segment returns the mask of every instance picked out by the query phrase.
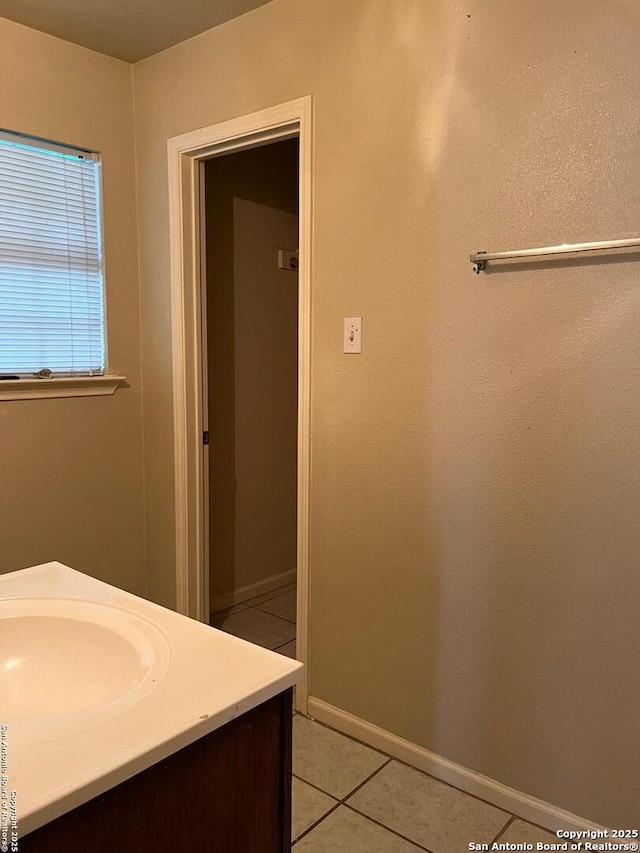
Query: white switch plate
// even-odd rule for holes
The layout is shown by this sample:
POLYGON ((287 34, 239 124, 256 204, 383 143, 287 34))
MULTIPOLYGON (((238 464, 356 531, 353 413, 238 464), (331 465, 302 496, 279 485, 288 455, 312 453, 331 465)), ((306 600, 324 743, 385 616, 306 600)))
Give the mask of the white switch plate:
POLYGON ((362 317, 352 317, 350 318, 344 318, 344 353, 362 353, 362 339, 361 335, 362 325, 362 317))

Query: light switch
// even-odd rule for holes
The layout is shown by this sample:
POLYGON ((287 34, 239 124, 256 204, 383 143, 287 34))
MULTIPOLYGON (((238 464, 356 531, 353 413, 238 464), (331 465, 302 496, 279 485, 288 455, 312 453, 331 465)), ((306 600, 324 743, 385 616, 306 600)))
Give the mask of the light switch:
POLYGON ((344 318, 344 353, 362 353, 362 340, 361 336, 362 324, 362 317, 352 317, 350 318, 344 318))

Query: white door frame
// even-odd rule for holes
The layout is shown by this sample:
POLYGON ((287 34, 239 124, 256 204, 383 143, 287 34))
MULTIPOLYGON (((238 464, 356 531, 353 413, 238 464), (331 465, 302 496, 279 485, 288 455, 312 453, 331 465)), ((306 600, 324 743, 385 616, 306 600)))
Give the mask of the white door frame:
POLYGON ((202 171, 205 160, 213 156, 254 147, 274 141, 299 136, 300 147, 298 366, 298 482, 297 505, 297 656, 305 665, 305 676, 296 689, 296 708, 306 714, 308 691, 308 583, 310 450, 311 328, 312 96, 296 100, 168 139, 169 202, 170 214, 171 312, 173 374, 176 564, 176 610, 204 622, 208 617, 208 563, 205 559, 208 548, 204 513, 206 509, 206 463, 204 458, 202 433, 206 426, 202 323, 204 307, 202 240, 202 171))

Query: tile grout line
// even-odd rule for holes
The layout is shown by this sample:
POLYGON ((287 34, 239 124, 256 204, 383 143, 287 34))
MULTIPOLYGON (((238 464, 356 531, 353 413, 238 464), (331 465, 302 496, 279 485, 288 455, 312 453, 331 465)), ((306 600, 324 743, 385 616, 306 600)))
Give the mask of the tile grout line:
POLYGON ((554 831, 546 827, 540 825, 530 820, 521 817, 517 815, 512 815, 512 819, 507 825, 502 832, 510 826, 513 821, 518 820, 533 827, 551 835, 557 838, 554 831))
MULTIPOLYGON (((225 622, 247 613, 247 611, 252 610, 260 613, 273 619, 277 619, 280 621, 284 622, 288 625, 292 625, 296 626, 296 622, 284 618, 268 612, 261 610, 257 607, 248 606, 243 610, 224 618, 225 622)), ((218 621, 220 620, 212 620, 212 622, 218 621)))
POLYGON ((387 756, 387 760, 340 801, 340 804, 351 810, 353 812, 379 826, 388 832, 410 843, 420 850, 432 853, 429 849, 419 844, 368 815, 361 812, 347 801, 362 789, 393 761, 392 757, 387 756))
MULTIPOLYGON (((313 722, 364 746, 369 749, 387 757, 401 765, 413 770, 468 797, 470 797, 510 817, 514 816, 504 809, 499 807, 476 795, 463 790, 450 783, 443 780, 439 779, 426 771, 421 770, 406 761, 389 755, 380 749, 341 731, 325 723, 310 716, 305 717, 313 722)), ((519 818, 527 823, 532 823, 523 818, 519 818)), ((545 827, 537 827, 543 829, 545 827)))
POLYGON ((309 834, 341 806, 348 808, 352 812, 378 826, 387 832, 413 845, 418 850, 428 853, 433 853, 430 849, 425 847, 382 823, 369 815, 365 814, 346 801, 365 786, 386 767, 394 760, 390 756, 386 761, 343 797, 339 799, 333 795, 293 773, 294 777, 321 793, 337 801, 325 814, 306 829, 292 842, 292 846, 309 834))
MULTIPOLYGON (((346 794, 342 798, 338 798, 304 779, 294 773, 291 775, 319 792, 336 800, 335 804, 320 818, 311 825, 292 842, 292 846, 306 836, 341 806, 345 806, 355 813, 374 823, 378 822, 359 812, 347 803, 347 799, 351 797, 367 784, 392 761, 391 757, 387 757, 386 761, 346 794)), ((377 824, 382 828, 399 837, 403 838, 403 840, 409 840, 381 824, 377 824)), ((427 848, 419 847, 420 850, 427 850, 427 848)))
MULTIPOLYGON (((243 602, 239 602, 236 604, 220 609, 214 613, 210 614, 210 618, 217 614, 231 609, 234 607, 243 607, 247 608, 252 607, 256 607, 251 602, 263 597, 260 595, 243 602)), ((272 600, 273 597, 278 597, 294 590, 288 588, 292 584, 287 584, 282 587, 280 587, 270 593, 263 593, 270 598, 265 598, 262 603, 272 600)), ((293 585, 295 588, 295 583, 293 585)))
POLYGON ((455 791, 465 796, 476 800, 505 815, 510 818, 512 815, 504 809, 499 807, 476 795, 469 792, 465 791, 450 783, 440 779, 425 771, 419 769, 409 763, 396 758, 391 758, 397 763, 431 779, 440 784, 445 785, 455 791))
POLYGON ((346 802, 342 804, 351 811, 383 829, 389 833, 409 843, 417 849, 426 853, 434 853, 430 849, 417 842, 382 823, 379 820, 361 812, 353 806, 346 802))
POLYGON ((392 759, 389 757, 387 761, 385 762, 372 773, 341 799, 342 804, 346 804, 346 800, 351 797, 367 784, 390 763, 392 759))
POLYGON ((251 604, 257 599, 262 599, 261 603, 265 603, 274 599, 295 590, 288 587, 292 585, 285 585, 274 590, 270 593, 265 593, 262 595, 255 596, 247 601, 240 603, 251 607, 256 605, 251 604), (269 596, 264 599, 263 596, 269 596))
POLYGON ((342 798, 338 798, 292 772, 292 776, 313 788, 319 792, 336 800, 335 804, 320 818, 316 821, 297 837, 293 845, 307 835, 342 805, 344 805, 347 798, 351 796, 374 777, 377 773, 392 760, 390 759, 378 768, 342 798))
POLYGON ((292 773, 292 777, 293 777, 303 782, 326 796, 328 796, 337 801, 337 805, 342 802, 334 796, 330 794, 313 783, 309 782, 302 777, 297 775, 296 773, 292 773))
POLYGON ((329 809, 330 810, 313 823, 298 836, 297 836, 295 840, 292 839, 292 847, 301 840, 308 835, 330 815, 338 809, 343 804, 339 801, 329 809))
POLYGON ((391 758, 371 773, 364 781, 360 782, 350 791, 341 798, 336 796, 335 794, 331 794, 323 788, 319 788, 314 782, 310 782, 302 776, 300 776, 296 773, 290 774, 301 782, 303 782, 311 788, 314 788, 326 797, 331 797, 332 800, 336 800, 339 806, 344 804, 345 800, 373 779, 374 776, 382 770, 392 759, 391 758))
POLYGON ((510 818, 490 843, 490 850, 494 843, 495 844, 508 828, 512 825, 515 820, 515 816, 512 815, 510 818))
POLYGON ((283 643, 272 649, 270 650, 274 651, 277 651, 290 643, 295 642, 297 638, 295 637, 290 640, 283 643))
MULTIPOLYGON (((254 610, 259 612, 282 620, 291 624, 296 625, 298 620, 292 620, 285 617, 279 616, 270 612, 266 610, 261 609, 259 605, 254 606, 250 605, 246 608, 249 609, 254 610)), ((268 603, 267 601, 263 603, 268 603)))

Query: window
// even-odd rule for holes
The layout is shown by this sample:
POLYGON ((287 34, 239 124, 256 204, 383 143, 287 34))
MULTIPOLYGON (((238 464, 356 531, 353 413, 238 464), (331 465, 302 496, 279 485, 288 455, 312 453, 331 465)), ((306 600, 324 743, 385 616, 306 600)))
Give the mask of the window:
POLYGON ((101 225, 101 183, 99 154, 0 131, 0 378, 11 378, 99 376, 106 372, 104 277, 101 225))

